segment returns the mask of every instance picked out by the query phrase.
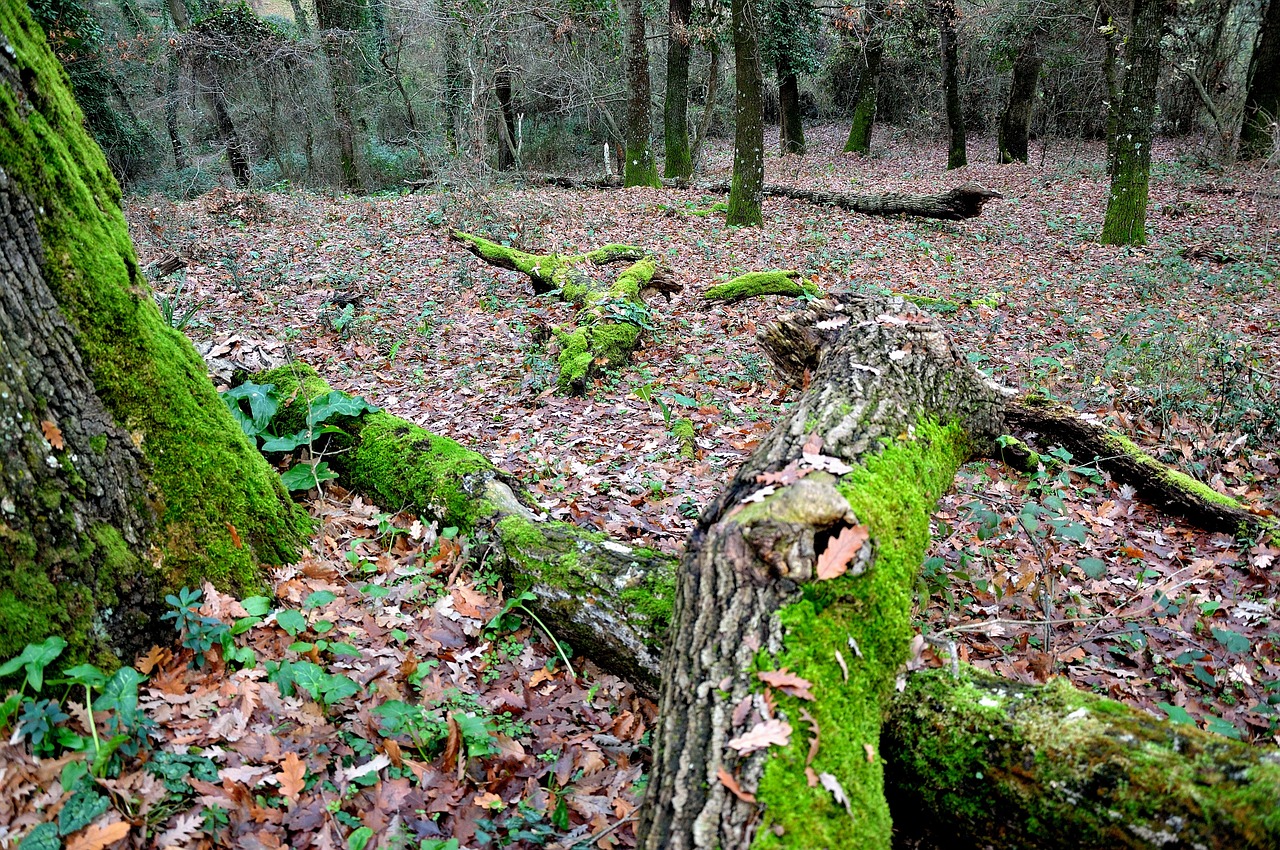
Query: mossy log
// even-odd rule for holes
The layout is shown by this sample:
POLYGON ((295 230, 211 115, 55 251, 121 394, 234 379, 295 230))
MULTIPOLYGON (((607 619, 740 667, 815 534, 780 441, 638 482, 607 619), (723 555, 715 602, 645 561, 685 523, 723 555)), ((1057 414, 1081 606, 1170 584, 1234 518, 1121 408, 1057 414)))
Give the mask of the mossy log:
POLYGON ((910 675, 905 691, 895 699, 881 737, 890 802, 900 834, 924 838, 924 844, 954 848, 1036 848, 1040 850, 1107 850, 1114 848, 1200 848, 1231 849, 1280 847, 1280 753, 1274 748, 1253 747, 1196 728, 1157 720, 1146 713, 1077 689, 1061 677, 1042 687, 1019 684, 965 666, 958 678, 942 668, 910 675))
MULTIPOLYGON (((675 559, 652 550, 612 541, 607 535, 549 519, 482 455, 393 415, 379 411, 341 422, 346 435, 316 447, 339 475, 342 483, 383 506, 403 506, 445 526, 456 526, 466 533, 485 532, 509 587, 536 593, 535 612, 577 651, 632 682, 644 693, 655 695, 661 642, 668 628, 675 559)), ((255 375, 255 382, 274 385, 276 394, 287 400, 273 424, 278 433, 292 433, 304 427, 305 406, 299 402, 327 394, 331 389, 309 366, 289 365, 255 375)))
POLYGON ((704 293, 705 300, 733 302, 766 295, 780 295, 797 297, 803 295, 816 296, 820 294, 818 289, 811 281, 802 278, 797 270, 772 270, 760 272, 749 272, 738 276, 727 282, 710 287, 704 293))
POLYGON ((90 659, 107 667, 158 640, 165 594, 209 580, 225 590, 248 591, 262 587, 261 565, 293 560, 310 525, 304 512, 292 504, 278 477, 247 440, 208 380, 191 342, 164 322, 139 269, 122 213, 120 190, 70 91, 68 80, 23 2, 0 3, 0 271, 0 659, 16 655, 25 645, 57 634, 66 639, 71 663, 90 659))
MULTIPOLYGON (((946 220, 962 220, 978 216, 988 201, 1001 198, 1001 194, 974 183, 965 183, 944 192, 932 194, 897 193, 859 194, 839 193, 770 184, 763 184, 762 195, 789 198, 821 205, 833 206, 860 214, 881 216, 900 215, 946 220)), ((621 188, 621 181, 616 178, 583 178, 557 175, 529 174, 524 177, 529 182, 566 188, 590 189, 621 188)), ((670 179, 661 181, 666 188, 688 188, 707 193, 728 194, 731 188, 729 183, 704 183, 690 184, 684 181, 670 179)))
POLYGON ((467 233, 455 232, 453 236, 478 257, 493 265, 522 272, 528 275, 536 291, 542 293, 558 291, 563 299, 578 307, 577 325, 571 329, 554 331, 560 344, 558 384, 561 390, 581 394, 585 391, 592 376, 602 369, 619 367, 629 361, 631 354, 639 345, 643 329, 648 323, 649 310, 643 296, 647 290, 657 290, 668 294, 681 290, 667 269, 645 255, 644 250, 632 246, 612 244, 578 255, 536 255, 500 245, 467 233), (628 260, 635 261, 610 284, 600 284, 582 270, 586 266, 600 266, 628 260))

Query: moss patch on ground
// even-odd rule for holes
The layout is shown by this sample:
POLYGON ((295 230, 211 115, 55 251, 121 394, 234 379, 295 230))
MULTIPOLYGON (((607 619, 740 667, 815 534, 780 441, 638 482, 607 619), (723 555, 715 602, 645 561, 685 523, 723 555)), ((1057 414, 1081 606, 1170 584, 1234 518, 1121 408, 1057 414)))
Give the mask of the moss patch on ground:
POLYGON ((731 302, 767 295, 801 296, 806 295, 816 297, 820 295, 818 287, 810 281, 800 278, 799 272, 792 270, 772 270, 760 272, 749 272, 707 289, 703 296, 708 300, 715 300, 731 302))

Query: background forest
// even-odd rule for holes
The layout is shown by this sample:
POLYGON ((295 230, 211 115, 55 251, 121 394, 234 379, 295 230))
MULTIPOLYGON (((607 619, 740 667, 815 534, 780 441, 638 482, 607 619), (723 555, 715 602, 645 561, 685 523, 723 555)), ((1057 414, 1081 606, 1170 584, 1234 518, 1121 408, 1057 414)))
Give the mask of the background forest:
MULTIPOLYGON (((762 0, 531 4, 441 0, 28 0, 123 193, 122 218, 106 170, 77 142, 30 167, 23 123, 69 113, 23 63, 42 49, 8 17, 22 0, 0 0, 9 50, 0 59, 1 129, 20 141, 0 150, 0 200, 48 259, 121 251, 125 260, 53 280, 58 305, 93 342, 83 359, 121 427, 108 445, 142 465, 117 485, 165 495, 114 538, 72 510, 46 576, 27 582, 9 560, 55 493, 94 489, 79 477, 92 416, 31 406, 24 436, 51 484, 34 497, 0 466, 0 584, 0 730, 0 846, 40 847, 659 848, 678 844, 699 804, 727 812, 708 846, 752 846, 1271 847, 1279 840, 1280 736, 1280 370, 1280 0, 1089 2, 1085 0, 762 0), (955 381, 921 393, 927 412, 996 380, 1105 433, 1108 451, 1006 418, 997 449, 983 453, 923 420, 891 421, 892 448, 925 446, 887 480, 906 517, 857 501, 856 526, 806 519, 818 577, 796 595, 828 602, 812 655, 745 651, 733 677, 656 670, 712 655, 733 642, 677 640, 679 581, 728 521, 833 475, 857 482, 882 459, 834 438, 861 397, 812 406, 859 370, 886 376, 938 355, 955 381), (788 368, 768 334, 844 304, 875 304, 850 369, 788 368), (111 345, 137 337, 188 360, 121 356, 111 345), (861 579, 899 584, 863 609, 861 579), (937 193, 964 184, 971 206, 956 214, 937 193), (700 711, 727 723, 689 745, 700 711), (788 764, 790 784, 770 784, 763 763, 788 764), (621 652, 600 637, 611 628, 636 639, 621 652), (584 632, 566 595, 597 620, 584 632), (683 691, 712 701, 670 710, 683 691)), ((0 320, 38 303, 6 277, 0 320)), ((687 610, 730 618, 719 597, 687 610)))

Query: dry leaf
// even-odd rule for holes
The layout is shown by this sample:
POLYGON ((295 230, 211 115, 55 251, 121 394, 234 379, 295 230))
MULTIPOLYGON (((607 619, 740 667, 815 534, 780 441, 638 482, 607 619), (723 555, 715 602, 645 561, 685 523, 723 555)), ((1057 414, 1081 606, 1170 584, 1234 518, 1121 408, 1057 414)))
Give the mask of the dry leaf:
POLYGON ((843 805, 852 818, 852 813, 851 804, 839 780, 833 775, 829 773, 819 773, 819 780, 822 786, 831 793, 836 802, 843 805))
POLYGON ((281 763, 281 770, 272 777, 278 780, 282 795, 291 802, 295 802, 305 786, 306 765, 295 752, 288 752, 281 763))
POLYGON ((818 455, 821 451, 824 444, 824 439, 819 433, 811 433, 802 448, 802 455, 818 455))
POLYGON ((844 574, 853 559, 869 538, 869 529, 863 525, 845 527, 838 535, 830 540, 827 546, 817 559, 816 573, 819 580, 829 580, 844 574))
POLYGON ((756 803, 756 797, 752 794, 743 790, 737 780, 724 766, 720 766, 717 771, 717 776, 723 785, 735 796, 741 800, 748 803, 756 803))
POLYGON ((819 779, 817 773, 812 768, 807 766, 805 769, 805 774, 809 787, 814 788, 818 787, 819 783, 819 779))
POLYGON ((776 745, 785 746, 789 744, 792 728, 787 722, 779 719, 774 719, 761 722, 753 727, 742 735, 728 741, 728 746, 736 750, 739 754, 744 755, 776 745))
POLYGON ((806 766, 810 765, 816 757, 819 751, 820 741, 820 727, 816 719, 806 709, 802 708, 800 710, 801 717, 808 723, 811 734, 810 745, 806 760, 806 766))
POLYGON ((849 672, 847 664, 842 654, 839 649, 834 650, 836 660, 842 670, 843 680, 847 683, 849 679, 849 672))
POLYGON ((873 745, 869 743, 863 744, 866 760, 869 764, 875 762, 875 750, 873 745))
POLYGON ((230 535, 234 547, 237 549, 243 548, 243 543, 236 527, 231 522, 225 522, 226 526, 230 535))
POLYGON ((65 444, 60 428, 53 422, 49 420, 42 420, 41 425, 42 431, 45 438, 55 450, 62 450, 65 444))
POLYGON ((130 824, 123 821, 119 821, 109 824, 91 824, 67 845, 67 850, 101 850, 125 838, 130 830, 130 824))
POLYGON ((190 840, 203 829, 203 819, 200 811, 191 811, 174 817, 171 821, 172 825, 155 839, 155 845, 163 850, 179 850, 187 845, 190 840))
POLYGON ((763 484, 787 485, 794 484, 813 470, 809 468, 801 468, 797 461, 792 460, 787 466, 780 470, 760 474, 756 476, 756 482, 763 484))
POLYGON ((769 685, 775 687, 790 695, 804 700, 813 701, 815 697, 811 691, 812 683, 798 676, 787 669, 787 667, 777 671, 757 671, 757 678, 769 685))

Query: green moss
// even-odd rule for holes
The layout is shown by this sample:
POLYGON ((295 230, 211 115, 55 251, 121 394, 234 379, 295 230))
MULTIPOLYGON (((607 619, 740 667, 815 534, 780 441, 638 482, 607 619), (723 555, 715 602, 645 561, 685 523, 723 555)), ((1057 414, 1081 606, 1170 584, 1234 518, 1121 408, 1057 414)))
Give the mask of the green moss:
POLYGON ((107 444, 107 439, 105 435, 96 435, 90 438, 90 447, 93 452, 100 454, 106 450, 107 444))
POLYGON ((585 385, 587 375, 592 363, 592 355, 589 350, 588 332, 586 328, 576 328, 573 332, 561 336, 561 351, 558 359, 559 369, 558 385, 564 392, 585 385))
POLYGON ((696 433, 692 422, 682 417, 671 424, 671 433, 680 443, 680 455, 688 459, 696 458, 696 433))
MULTIPOLYGON (((82 116, 70 94, 67 79, 21 2, 0 5, 0 27, 8 40, 27 95, 20 103, 10 85, 0 86, 0 163, 14 186, 32 200, 44 253, 44 276, 76 334, 76 342, 102 401, 118 423, 135 435, 150 466, 154 503, 159 519, 154 541, 166 586, 198 585, 207 578, 227 591, 260 587, 259 564, 293 560, 309 527, 304 513, 291 502, 279 479, 246 439, 221 403, 188 339, 164 324, 138 267, 121 212, 119 189, 100 150, 85 131, 82 116), (246 545, 233 546, 231 525, 246 545)), ((14 581, 33 588, 40 583, 30 578, 14 581)), ((92 611, 95 600, 85 597, 82 605, 92 611)), ((154 570, 149 561, 139 568, 154 570)))
POLYGON ((624 187, 640 187, 661 188, 661 181, 653 153, 649 145, 638 148, 627 147, 624 169, 624 187))
POLYGON ((1152 476, 1175 488, 1188 492, 1206 501, 1239 509, 1245 509, 1238 501, 1215 490, 1201 482, 1179 471, 1172 469, 1153 458, 1131 440, 1121 435, 1112 434, 1107 437, 1106 444, 1113 454, 1126 454, 1147 469, 1152 476))
POLYGON ((799 272, 792 270, 773 270, 762 272, 750 272, 739 276, 725 283, 711 287, 703 295, 708 300, 735 301, 766 295, 777 295, 798 296, 805 294, 816 296, 821 293, 812 282, 799 278, 799 272))
POLYGON ((770 757, 756 792, 766 811, 752 847, 889 848, 891 831, 889 813, 883 797, 883 767, 878 748, 882 701, 890 695, 896 672, 905 659, 910 638, 911 589, 929 541, 929 515, 937 498, 951 486, 955 473, 972 448, 962 427, 923 421, 916 426, 914 439, 893 442, 840 479, 837 487, 861 522, 869 527, 876 550, 873 564, 865 574, 805 585, 802 599, 778 612, 784 631, 783 650, 767 663, 775 669, 787 668, 813 683, 816 700, 810 703, 783 696, 778 701, 795 728, 791 745, 770 757), (804 769, 809 743, 799 708, 809 709, 823 733, 814 771, 835 775, 856 807, 851 818, 823 787, 809 788, 804 769), (839 649, 850 667, 847 683, 834 654, 839 649), (875 757, 869 761, 864 745, 871 745, 875 757), (850 638, 857 644, 860 658, 849 645, 850 638))

